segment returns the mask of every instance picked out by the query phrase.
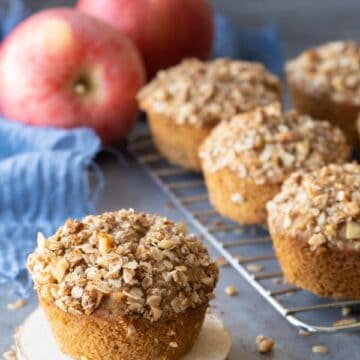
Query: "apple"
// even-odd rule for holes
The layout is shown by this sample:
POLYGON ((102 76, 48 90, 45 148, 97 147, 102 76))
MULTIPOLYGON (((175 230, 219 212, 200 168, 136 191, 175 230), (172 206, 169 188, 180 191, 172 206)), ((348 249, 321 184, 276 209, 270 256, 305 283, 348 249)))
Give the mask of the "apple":
POLYGON ((5 117, 34 125, 42 125, 67 128, 82 126, 92 127, 102 139, 104 144, 113 144, 128 133, 137 117, 136 94, 145 82, 145 70, 139 53, 133 43, 113 27, 101 21, 72 9, 58 8, 41 11, 25 20, 5 39, 0 52, 0 109, 5 117))
POLYGON ((134 41, 143 57, 149 79, 153 77, 157 71, 179 63, 185 57, 195 57, 205 60, 209 57, 212 49, 214 30, 213 12, 208 0, 78 0, 77 9, 84 12, 107 21, 120 30, 134 41))

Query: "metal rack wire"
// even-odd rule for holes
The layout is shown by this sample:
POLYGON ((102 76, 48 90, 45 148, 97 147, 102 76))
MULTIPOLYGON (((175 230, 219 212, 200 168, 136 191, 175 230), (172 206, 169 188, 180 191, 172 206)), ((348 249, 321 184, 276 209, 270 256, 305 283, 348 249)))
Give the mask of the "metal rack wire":
POLYGON ((336 333, 340 331, 360 329, 360 317, 356 315, 360 308, 360 301, 337 301, 319 298, 299 288, 287 285, 284 281, 282 273, 274 253, 270 236, 264 227, 256 226, 241 226, 222 217, 213 210, 209 202, 207 193, 202 176, 169 164, 157 151, 147 130, 145 133, 136 135, 129 144, 129 152, 144 168, 160 188, 164 191, 175 206, 181 211, 188 222, 192 224, 201 235, 215 247, 224 259, 244 278, 285 318, 293 325, 308 332, 336 333), (351 318, 342 318, 341 311, 345 307, 350 308, 351 318))

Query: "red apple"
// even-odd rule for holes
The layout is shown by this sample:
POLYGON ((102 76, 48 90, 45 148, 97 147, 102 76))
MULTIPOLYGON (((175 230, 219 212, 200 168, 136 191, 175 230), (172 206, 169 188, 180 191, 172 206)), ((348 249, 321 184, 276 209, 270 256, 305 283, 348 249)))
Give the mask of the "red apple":
POLYGON ((99 134, 105 144, 114 143, 127 134, 137 117, 136 94, 145 81, 145 72, 140 55, 134 45, 116 29, 101 21, 74 10, 61 8, 42 11, 32 16, 19 25, 9 36, 3 44, 0 55, 0 107, 5 117, 35 125, 46 125, 67 128, 81 126, 90 126, 99 134))
POLYGON ((208 0, 78 0, 77 9, 107 21, 119 29, 134 41, 143 57, 149 78, 153 77, 155 73, 159 70, 176 64, 186 57, 196 57, 205 60, 209 57, 212 47, 214 29, 212 9, 208 0))

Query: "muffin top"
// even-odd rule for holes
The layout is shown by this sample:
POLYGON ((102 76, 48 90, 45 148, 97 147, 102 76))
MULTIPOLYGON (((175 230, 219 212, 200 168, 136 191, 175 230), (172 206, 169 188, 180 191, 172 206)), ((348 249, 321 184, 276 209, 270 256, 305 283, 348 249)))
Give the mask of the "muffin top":
POLYGON ((101 215, 85 217, 82 221, 69 220, 47 239, 39 233, 37 249, 28 257, 28 268, 32 275, 40 299, 56 305, 63 311, 76 314, 99 314, 124 315, 147 318, 151 321, 170 318, 192 307, 207 303, 213 295, 213 290, 217 282, 218 270, 215 264, 211 263, 207 250, 193 235, 189 235, 185 225, 175 223, 165 218, 144 213, 135 213, 132 209, 106 213, 101 215))
POLYGON ((250 112, 237 115, 228 122, 223 122, 218 125, 200 147, 200 156, 204 171, 215 172, 227 167, 241 178, 252 181, 259 185, 267 183, 280 183, 293 171, 299 169, 314 169, 332 162, 345 162, 349 156, 349 150, 344 136, 340 129, 334 127, 326 121, 317 121, 306 115, 300 115, 294 111, 282 113, 278 102, 265 107, 256 109, 250 112))
POLYGON ((326 245, 335 246, 341 249, 346 248, 360 250, 360 165, 355 163, 339 164, 331 164, 308 173, 300 171, 293 174, 284 182, 281 192, 267 205, 269 216, 269 223, 274 225, 278 231, 285 232, 291 236, 295 236, 305 239, 313 250, 326 245))
POLYGON ((227 59, 220 59, 210 62, 202 62, 196 59, 189 59, 176 66, 164 71, 160 71, 154 80, 142 89, 138 96, 141 108, 146 111, 151 111, 169 117, 178 125, 187 124, 196 127, 212 126, 221 120, 230 118, 240 112, 247 111, 255 107, 267 104, 279 99, 280 89, 280 84, 278 79, 267 71, 261 64, 227 59))
POLYGON ((286 67, 287 75, 290 81, 298 84, 308 92, 317 94, 330 96, 334 101, 343 102, 348 102, 353 104, 360 105, 360 48, 357 43, 350 41, 345 42, 339 41, 325 44, 316 48, 306 51, 295 59, 289 62, 286 67))

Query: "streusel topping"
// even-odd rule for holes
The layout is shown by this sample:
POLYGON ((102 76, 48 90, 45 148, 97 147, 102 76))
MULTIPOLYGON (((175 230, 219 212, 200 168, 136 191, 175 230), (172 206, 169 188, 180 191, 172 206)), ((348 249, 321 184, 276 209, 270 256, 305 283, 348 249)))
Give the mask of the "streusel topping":
POLYGON ((236 114, 267 104, 279 99, 280 89, 280 84, 278 79, 267 71, 261 64, 227 59, 220 59, 210 62, 202 62, 196 59, 189 59, 184 61, 179 65, 158 73, 155 79, 142 89, 138 96, 140 106, 144 111, 149 110, 172 118, 177 124, 181 125, 186 123, 196 127, 200 127, 208 125, 213 125, 224 119, 228 120, 236 114))
POLYGON ((260 185, 266 183, 280 183, 293 171, 299 169, 314 169, 331 162, 340 163, 348 160, 349 150, 344 136, 340 129, 334 127, 326 121, 317 121, 306 115, 300 115, 293 111, 282 113, 278 102, 246 113, 235 116, 230 122, 221 122, 204 142, 200 149, 200 155, 205 171, 216 172, 226 167, 236 173, 239 177, 251 180, 260 185))
POLYGON ((360 105, 360 48, 357 43, 350 41, 347 42, 339 41, 325 44, 317 48, 311 49, 303 53, 298 57, 288 63, 286 69, 289 80, 299 84, 310 92, 315 92, 320 95, 324 94, 328 95, 335 101, 344 102, 344 101, 360 105))
POLYGON ((360 165, 355 163, 348 163, 343 165, 331 164, 308 173, 299 171, 291 175, 284 183, 281 191, 267 206, 269 217, 269 223, 276 224, 285 231, 289 232, 289 235, 304 238, 313 250, 325 245, 334 245, 340 248, 349 248, 360 250, 360 165))
POLYGON ((37 249, 28 258, 28 268, 32 275, 40 297, 46 301, 53 303, 65 312, 77 314, 91 314, 109 300, 116 304, 116 312, 134 316, 139 316, 155 321, 161 318, 169 318, 175 314, 183 312, 190 307, 196 307, 207 302, 213 295, 213 290, 217 282, 218 270, 215 264, 211 263, 207 250, 193 235, 189 235, 185 225, 175 223, 165 218, 141 213, 136 213, 132 210, 122 210, 95 216, 88 216, 81 221, 69 220, 52 236, 47 239, 39 233, 37 249))

